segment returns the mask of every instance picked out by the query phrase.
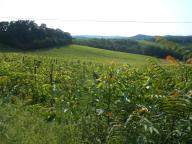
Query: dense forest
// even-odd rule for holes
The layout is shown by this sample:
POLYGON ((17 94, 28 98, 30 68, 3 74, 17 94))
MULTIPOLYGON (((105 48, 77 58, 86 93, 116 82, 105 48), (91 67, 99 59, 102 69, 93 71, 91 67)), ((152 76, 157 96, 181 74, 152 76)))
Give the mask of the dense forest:
POLYGON ((49 28, 45 25, 47 24, 41 24, 39 27, 34 21, 24 20, 17 20, 19 21, 4 22, 0 22, 0 43, 6 44, 7 45, 12 46, 15 48, 24 50, 44 48, 50 47, 67 45, 71 43, 72 42, 72 38, 70 34, 59 29, 55 29, 49 28))

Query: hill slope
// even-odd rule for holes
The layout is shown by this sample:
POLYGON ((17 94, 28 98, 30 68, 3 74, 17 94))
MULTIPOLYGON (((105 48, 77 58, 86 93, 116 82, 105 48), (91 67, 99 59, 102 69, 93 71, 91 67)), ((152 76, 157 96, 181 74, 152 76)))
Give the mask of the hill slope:
POLYGON ((153 57, 136 54, 132 54, 121 52, 114 51, 101 49, 86 46, 76 45, 71 45, 62 47, 47 49, 32 51, 24 51, 26 52, 20 51, 13 51, 14 49, 4 45, 0 45, 0 52, 9 53, 15 53, 31 55, 36 55, 41 56, 56 57, 68 60, 77 60, 90 61, 106 63, 114 63, 112 62, 119 63, 139 64, 143 64, 147 63, 146 59, 150 58, 155 60, 157 58, 153 58, 153 57))
POLYGON ((39 50, 32 52, 29 53, 31 54, 47 56, 56 57, 61 57, 65 59, 78 60, 92 61, 109 63, 114 62, 121 63, 138 64, 142 64, 146 63, 146 59, 150 58, 154 59, 156 59, 148 56, 147 56, 135 54, 131 54, 127 53, 113 51, 100 49, 86 46, 76 45, 72 45, 68 46, 59 48, 55 48, 46 50, 39 50))

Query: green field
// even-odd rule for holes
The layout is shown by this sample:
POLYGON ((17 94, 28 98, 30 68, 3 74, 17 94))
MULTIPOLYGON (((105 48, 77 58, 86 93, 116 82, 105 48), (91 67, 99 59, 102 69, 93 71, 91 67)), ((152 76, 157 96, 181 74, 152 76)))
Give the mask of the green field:
POLYGON ((125 64, 115 64, 97 63, 86 61, 71 61, 68 59, 57 59, 54 57, 45 57, 33 55, 13 54, 4 53, 0 57, 0 143, 5 144, 88 144, 138 144, 143 143, 160 144, 165 143, 178 144, 187 144, 192 142, 192 93, 191 89, 192 85, 192 67, 189 65, 184 65, 178 64, 170 66, 164 65, 159 65, 152 61, 146 66, 137 67, 125 64))
POLYGON ((192 67, 175 61, 173 65, 163 65, 152 58, 147 63, 146 59, 151 58, 146 56, 123 53, 104 50, 76 45, 71 45, 67 47, 56 48, 38 51, 25 52, 8 50, 9 47, 2 46, 0 57, 0 144, 102 144, 192 144, 192 67))
MULTIPOLYGON (((70 60, 76 60, 89 61, 107 63, 120 63, 139 64, 145 64, 147 63, 147 59, 156 59, 151 57, 142 55, 125 53, 121 52, 112 51, 108 50, 99 49, 91 47, 76 45, 70 45, 70 46, 55 48, 43 50, 38 50, 30 52, 25 52, 25 54, 37 55, 42 56, 54 57, 59 58, 70 60)), ((4 52, 9 52, 4 49, 6 48, 1 48, 4 52)), ((24 53, 19 51, 16 53, 24 53)))

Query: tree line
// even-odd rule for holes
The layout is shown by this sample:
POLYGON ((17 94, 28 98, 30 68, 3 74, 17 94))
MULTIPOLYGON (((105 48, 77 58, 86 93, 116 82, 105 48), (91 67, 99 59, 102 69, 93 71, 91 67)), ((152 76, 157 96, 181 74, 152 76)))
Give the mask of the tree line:
POLYGON ((114 39, 95 38, 74 38, 73 41, 73 43, 83 45, 100 48, 110 50, 120 51, 125 52, 153 56, 160 58, 164 58, 169 55, 170 55, 178 59, 183 60, 184 54, 177 50, 179 48, 176 46, 177 49, 172 48, 175 46, 170 46, 170 44, 168 42, 164 41, 164 43, 160 42, 160 40, 158 41, 141 41, 133 40, 128 38, 114 39))
POLYGON ((25 50, 31 50, 35 49, 46 48, 50 47, 67 45, 71 43, 72 42, 72 38, 69 32, 63 32, 63 31, 59 29, 55 29, 49 28, 45 25, 47 24, 41 24, 39 27, 34 21, 24 20, 17 20, 19 21, 4 22, 0 22, 0 43, 6 44, 7 45, 12 46, 15 48, 25 50))

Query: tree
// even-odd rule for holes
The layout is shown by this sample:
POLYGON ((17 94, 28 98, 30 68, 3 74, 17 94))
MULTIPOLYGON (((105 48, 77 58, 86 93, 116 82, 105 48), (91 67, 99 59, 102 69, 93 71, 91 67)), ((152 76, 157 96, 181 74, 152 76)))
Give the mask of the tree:
POLYGON ((32 49, 38 49, 42 48, 58 46, 67 45, 71 43, 72 42, 72 38, 70 34, 62 31, 63 30, 57 29, 55 29, 47 28, 46 24, 41 24, 39 27, 34 21, 24 20, 18 20, 20 21, 2 22, 0 24, 0 42, 5 44, 13 46, 13 47, 25 50, 32 49))

